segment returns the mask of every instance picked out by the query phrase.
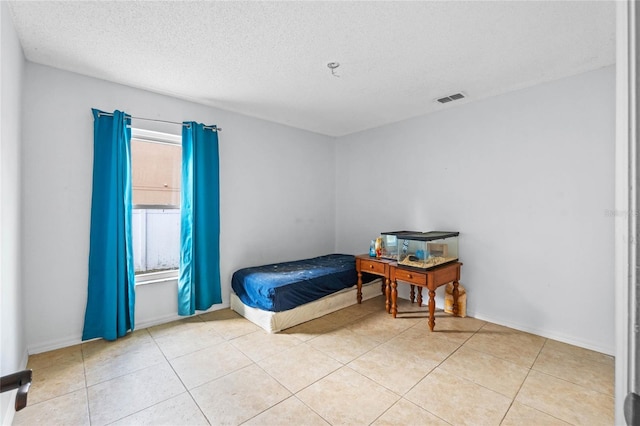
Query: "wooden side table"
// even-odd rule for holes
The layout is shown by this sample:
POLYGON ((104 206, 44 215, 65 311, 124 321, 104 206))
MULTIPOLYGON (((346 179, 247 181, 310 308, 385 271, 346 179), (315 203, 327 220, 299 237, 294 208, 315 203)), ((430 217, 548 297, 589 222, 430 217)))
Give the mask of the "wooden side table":
POLYGON ((362 301, 362 272, 384 277, 384 280, 382 286, 382 294, 386 295, 385 308, 387 313, 390 313, 390 276, 391 266, 397 263, 393 260, 384 258, 370 257, 368 254, 356 255, 357 287, 357 301, 359 305, 362 301))
MULTIPOLYGON (((458 288, 462 263, 458 262, 453 262, 427 270, 407 269, 398 266, 397 263, 390 265, 391 297, 391 313, 395 319, 397 312, 397 282, 398 280, 429 289, 429 300, 428 304, 429 310, 429 326, 431 331, 434 331, 435 321, 435 292, 436 288, 453 281, 453 311, 454 315, 458 315, 458 298, 459 292, 458 288)), ((421 304, 421 293, 419 290, 418 296, 418 300, 421 304)))

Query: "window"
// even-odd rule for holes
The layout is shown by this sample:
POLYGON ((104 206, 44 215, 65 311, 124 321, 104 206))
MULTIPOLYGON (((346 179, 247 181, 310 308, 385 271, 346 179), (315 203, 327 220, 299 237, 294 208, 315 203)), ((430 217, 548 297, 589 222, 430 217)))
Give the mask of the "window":
POLYGON ((132 129, 131 150, 132 197, 133 210, 132 235, 134 251, 134 262, 136 278, 136 284, 145 284, 177 278, 180 256, 180 205, 181 159, 182 153, 180 136, 137 129, 132 129))

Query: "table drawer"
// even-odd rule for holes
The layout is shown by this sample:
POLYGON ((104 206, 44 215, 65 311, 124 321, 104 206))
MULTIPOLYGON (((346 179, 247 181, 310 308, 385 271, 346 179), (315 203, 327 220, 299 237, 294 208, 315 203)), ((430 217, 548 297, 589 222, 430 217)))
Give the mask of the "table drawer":
POLYGON ((361 260, 361 272, 365 272, 373 274, 385 275, 385 263, 378 262, 371 260, 361 260))
POLYGON ((460 277, 459 278, 460 269, 458 265, 453 264, 448 267, 443 267, 435 271, 434 272, 434 281, 436 287, 453 281, 458 281, 460 277))
POLYGON ((408 270, 397 268, 396 267, 395 274, 396 281, 403 281, 408 282, 413 284, 426 285, 427 283, 427 274, 408 270))

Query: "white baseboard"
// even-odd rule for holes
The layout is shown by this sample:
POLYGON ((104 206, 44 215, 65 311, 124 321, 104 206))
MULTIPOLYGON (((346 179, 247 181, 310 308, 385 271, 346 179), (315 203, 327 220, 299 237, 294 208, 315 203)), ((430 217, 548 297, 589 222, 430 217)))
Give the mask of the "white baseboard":
MULTIPOLYGON (((28 355, 35 354, 63 348, 83 343, 81 334, 60 339, 57 339, 29 346, 25 358, 24 365, 26 366, 28 355)), ((135 329, 143 329, 170 322, 185 318, 184 316, 180 316, 176 313, 143 320, 136 323, 135 329)), ((215 305, 206 311, 200 311, 196 314, 202 314, 213 311, 229 308, 229 302, 219 305, 215 305)))
POLYGON ((82 343, 81 334, 76 336, 71 336, 59 339, 52 340, 29 346, 28 349, 28 354, 31 355, 45 352, 49 351, 63 348, 75 345, 82 343))
POLYGON ((593 342, 588 342, 550 330, 540 329, 538 328, 499 319, 479 313, 467 311, 467 315, 474 318, 521 331, 526 332, 561 342, 613 356, 615 348, 608 348, 593 342))
MULTIPOLYGON (((161 316, 140 321, 136 322, 136 329, 143 329, 158 325, 164 324, 170 322, 182 319, 187 318, 186 316, 181 316, 176 313, 174 314, 161 316)), ((198 311, 195 315, 204 314, 206 313, 229 308, 230 306, 229 302, 213 306, 205 311, 198 311)))
MULTIPOLYGON (((499 325, 530 333, 542 337, 547 338, 594 351, 613 356, 615 348, 608 348, 593 342, 588 342, 550 330, 541 329, 517 323, 510 321, 496 318, 489 315, 485 315, 481 313, 474 312, 467 309, 467 316, 499 325)), ((445 307, 440 305, 438 298, 436 298, 436 309, 442 309, 445 307)), ((422 306, 427 306, 425 301, 422 306)))
MULTIPOLYGON (((561 334, 551 330, 541 329, 508 321, 468 310, 467 316, 540 336, 609 355, 614 355, 614 348, 604 347, 596 343, 592 342, 583 341, 574 337, 561 334)), ((60 339, 28 347, 28 353, 25 353, 23 364, 26 369, 28 354, 35 354, 63 348, 82 343, 81 335, 60 339)), ((144 320, 136 323, 136 329, 143 329, 185 318, 176 314, 172 314, 144 320)), ((214 311, 229 308, 229 303, 225 303, 220 305, 216 305, 206 311, 197 312, 201 314, 214 311)), ((438 309, 443 309, 440 303, 436 303, 438 309)))
POLYGON ((176 314, 172 314, 170 315, 163 316, 142 320, 144 321, 137 321, 135 326, 135 330, 144 329, 174 321, 185 318, 184 316, 180 316, 176 314))

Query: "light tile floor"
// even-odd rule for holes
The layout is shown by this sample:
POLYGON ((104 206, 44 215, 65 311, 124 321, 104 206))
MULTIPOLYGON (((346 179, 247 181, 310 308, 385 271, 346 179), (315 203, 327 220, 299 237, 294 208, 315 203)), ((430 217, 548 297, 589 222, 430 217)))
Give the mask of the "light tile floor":
POLYGON ((29 393, 27 408, 15 414, 14 425, 107 425, 200 425, 289 425, 501 425, 613 425, 613 394, 614 360, 609 356, 471 318, 455 318, 438 311, 435 332, 428 332, 427 309, 400 300, 400 315, 395 319, 384 312, 384 300, 378 297, 271 336, 229 309, 198 315, 184 320, 140 330, 112 343, 100 340, 29 357, 28 367, 33 369, 34 382, 29 393))

